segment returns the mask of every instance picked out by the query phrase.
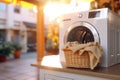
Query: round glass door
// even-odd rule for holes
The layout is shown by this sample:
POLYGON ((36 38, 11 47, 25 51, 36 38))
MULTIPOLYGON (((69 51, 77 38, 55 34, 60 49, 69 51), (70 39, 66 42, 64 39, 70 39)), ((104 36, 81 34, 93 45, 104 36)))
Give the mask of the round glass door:
POLYGON ((69 27, 66 33, 64 38, 65 40, 64 39, 65 44, 67 42, 77 41, 81 44, 88 43, 88 42, 92 42, 97 41, 95 42, 100 42, 98 34, 94 27, 87 23, 83 22, 78 22, 80 23, 76 23, 69 27))

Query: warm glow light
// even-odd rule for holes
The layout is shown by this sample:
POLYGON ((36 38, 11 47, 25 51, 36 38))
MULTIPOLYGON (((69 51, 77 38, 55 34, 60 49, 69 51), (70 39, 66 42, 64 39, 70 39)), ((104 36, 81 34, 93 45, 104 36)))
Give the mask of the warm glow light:
POLYGON ((84 0, 86 1, 82 0, 71 0, 71 3, 69 4, 58 4, 52 3, 46 4, 45 8, 44 6, 44 10, 45 16, 46 16, 50 19, 48 20, 51 21, 53 20, 58 16, 62 14, 70 13, 75 12, 87 10, 91 9, 90 8, 90 2, 94 0, 84 0))
POLYGON ((20 0, 0 0, 0 2, 3 2, 8 4, 13 3, 15 6, 17 4, 24 8, 28 8, 31 9, 35 6, 33 4, 20 0))
POLYGON ((4 2, 8 4, 12 2, 12 0, 0 0, 0 2, 4 2))
POLYGON ((37 6, 33 6, 33 10, 36 14, 37 12, 37 6))
POLYGON ((77 10, 78 11, 83 11, 91 9, 90 8, 90 2, 78 2, 77 5, 78 3, 77 10), (82 7, 82 8, 81 9, 81 7, 82 7))
POLYGON ((67 4, 56 4, 50 3, 52 4, 47 4, 44 8, 44 12, 46 16, 48 16, 50 21, 54 20, 56 17, 62 14, 68 13, 72 11, 72 7, 71 7, 67 4))
POLYGON ((91 2, 96 0, 75 0, 78 2, 91 2))
POLYGON ((59 55, 55 55, 51 56, 45 56, 42 61, 41 65, 46 66, 53 67, 57 67, 61 68, 63 66, 60 64, 60 60, 59 55))
POLYGON ((28 8, 31 9, 35 6, 32 4, 24 1, 20 1, 20 6, 24 8, 28 8))

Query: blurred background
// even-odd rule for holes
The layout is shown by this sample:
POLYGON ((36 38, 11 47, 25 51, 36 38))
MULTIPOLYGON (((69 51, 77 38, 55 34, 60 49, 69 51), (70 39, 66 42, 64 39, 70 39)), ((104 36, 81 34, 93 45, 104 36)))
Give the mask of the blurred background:
MULTIPOLYGON (((0 44, 8 42, 15 42, 20 44, 21 46, 22 44, 22 53, 32 52, 36 52, 36 36, 40 36, 36 34, 37 13, 37 8, 36 4, 29 3, 24 0, 0 0, 0 44)), ((59 48, 58 50, 59 44, 59 19, 58 21, 59 16, 63 14, 75 12, 80 11, 96 9, 103 8, 105 7, 110 9, 112 11, 119 15, 120 15, 120 0, 46 0, 46 2, 44 8, 44 18, 45 22, 44 26, 45 34, 45 52, 48 54, 58 54, 59 48)), ((43 0, 38 0, 41 1, 43 0)))

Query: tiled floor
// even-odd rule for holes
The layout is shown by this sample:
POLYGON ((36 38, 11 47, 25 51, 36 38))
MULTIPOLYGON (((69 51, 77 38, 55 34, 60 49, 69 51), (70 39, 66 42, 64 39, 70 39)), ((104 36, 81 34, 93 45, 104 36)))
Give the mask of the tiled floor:
POLYGON ((34 67, 33 67, 29 64, 36 62, 36 53, 26 53, 22 55, 20 59, 14 59, 6 60, 8 61, 4 63, 0 63, 0 80, 38 80, 38 70, 34 67))

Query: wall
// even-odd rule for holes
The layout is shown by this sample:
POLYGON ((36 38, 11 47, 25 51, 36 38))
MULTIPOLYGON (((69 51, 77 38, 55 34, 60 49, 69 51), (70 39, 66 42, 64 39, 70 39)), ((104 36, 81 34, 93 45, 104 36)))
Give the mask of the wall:
MULTIPOLYGON (((27 30, 26 25, 23 24, 23 20, 24 21, 31 23, 35 23, 36 25, 37 20, 36 22, 37 18, 36 20, 37 13, 35 13, 32 9, 20 8, 20 13, 18 13, 14 12, 14 10, 15 6, 12 4, 7 4, 9 5, 4 4, 4 5, 3 7, 3 2, 2 4, 2 6, 0 2, 0 28, 1 30, 5 30, 6 32, 6 41, 15 41, 18 39, 14 40, 12 39, 15 39, 15 31, 17 31, 19 35, 19 40, 18 40, 19 42, 23 47, 22 53, 23 51, 24 53, 27 52, 27 30), (2 8, 4 7, 5 5, 5 8, 2 8)), ((36 32, 35 28, 34 31, 36 32)))

